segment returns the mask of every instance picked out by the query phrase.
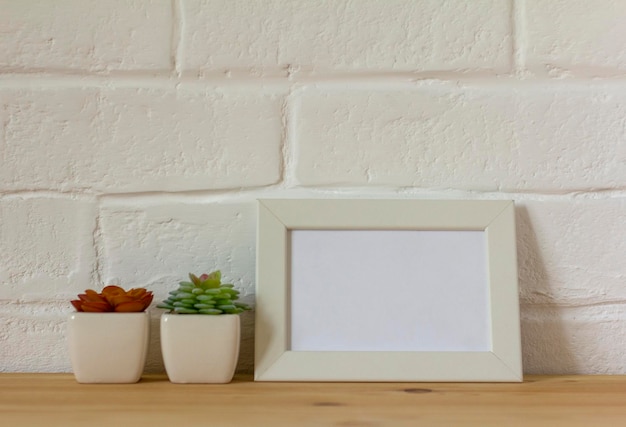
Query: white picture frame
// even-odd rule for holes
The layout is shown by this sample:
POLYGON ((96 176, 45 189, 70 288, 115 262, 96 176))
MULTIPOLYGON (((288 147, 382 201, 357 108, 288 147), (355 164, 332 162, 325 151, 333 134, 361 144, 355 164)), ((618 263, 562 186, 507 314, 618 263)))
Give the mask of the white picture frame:
POLYGON ((289 199, 261 199, 258 204, 257 267, 255 330, 255 381, 513 382, 523 381, 521 350, 514 205, 512 201, 455 200, 289 199), (371 313, 380 313, 373 321, 371 313))

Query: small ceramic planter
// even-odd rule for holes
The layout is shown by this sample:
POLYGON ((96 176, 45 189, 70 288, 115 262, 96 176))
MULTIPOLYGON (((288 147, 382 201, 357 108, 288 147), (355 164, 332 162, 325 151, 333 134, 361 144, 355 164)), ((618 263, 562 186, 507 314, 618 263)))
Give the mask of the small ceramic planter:
POLYGON ((163 358, 167 374, 172 383, 227 383, 232 380, 236 367, 239 354, 240 330, 240 319, 238 315, 168 314, 163 314, 161 318, 161 344, 163 358))
POLYGON ((80 383, 134 383, 139 381, 145 365, 149 340, 149 329, 150 321, 149 314, 145 312, 131 313, 98 313, 76 312, 69 315, 68 328, 69 351, 76 380, 80 383))

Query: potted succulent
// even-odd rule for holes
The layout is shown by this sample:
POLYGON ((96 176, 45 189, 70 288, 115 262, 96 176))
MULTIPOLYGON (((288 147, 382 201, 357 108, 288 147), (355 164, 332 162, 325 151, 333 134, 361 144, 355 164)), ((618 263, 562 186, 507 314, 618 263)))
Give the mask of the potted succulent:
POLYGON ((209 274, 196 275, 189 274, 190 281, 180 282, 178 288, 169 293, 169 297, 156 307, 170 310, 161 316, 161 345, 165 368, 170 381, 174 383, 227 383, 232 380, 239 355, 240 329, 240 320, 238 314, 250 309, 248 305, 238 302, 239 294, 232 284, 221 283, 221 271, 215 271, 209 274))
POLYGON ((68 328, 68 336, 69 352, 75 377, 78 383, 134 383, 139 381, 145 365, 149 340, 149 315, 145 311, 152 301, 153 293, 143 288, 131 289, 127 291, 118 286, 111 285, 105 287, 100 293, 90 289, 78 295, 78 299, 70 301, 77 311, 69 315, 68 328))

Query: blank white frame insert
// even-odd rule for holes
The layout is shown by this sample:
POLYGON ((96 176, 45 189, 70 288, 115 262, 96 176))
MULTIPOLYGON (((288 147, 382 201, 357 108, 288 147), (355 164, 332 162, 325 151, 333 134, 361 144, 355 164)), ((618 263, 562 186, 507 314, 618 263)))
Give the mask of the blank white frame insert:
POLYGON ((487 268, 484 232, 478 231, 323 230, 292 230, 291 235, 291 351, 486 351, 491 348, 488 295, 485 285, 487 268), (448 262, 449 258, 456 261, 452 269, 448 262), (354 295, 360 295, 356 304, 354 295))
POLYGON ((522 381, 514 210, 512 201, 366 200, 259 200, 255 350, 255 381, 522 381))

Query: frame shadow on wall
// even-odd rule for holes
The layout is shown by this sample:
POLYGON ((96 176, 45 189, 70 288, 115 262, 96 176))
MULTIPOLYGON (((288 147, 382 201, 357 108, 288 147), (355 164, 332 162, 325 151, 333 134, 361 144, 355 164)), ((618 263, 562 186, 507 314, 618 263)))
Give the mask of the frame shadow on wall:
POLYGON ((564 309, 559 307, 558 302, 554 298, 555 291, 552 287, 542 254, 542 249, 537 238, 537 234, 533 226, 531 216, 526 206, 516 205, 516 225, 519 279, 521 330, 523 362, 525 374, 564 374, 580 372, 580 368, 563 323, 561 315, 564 309))

